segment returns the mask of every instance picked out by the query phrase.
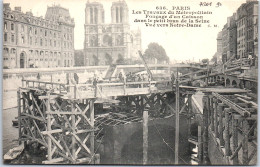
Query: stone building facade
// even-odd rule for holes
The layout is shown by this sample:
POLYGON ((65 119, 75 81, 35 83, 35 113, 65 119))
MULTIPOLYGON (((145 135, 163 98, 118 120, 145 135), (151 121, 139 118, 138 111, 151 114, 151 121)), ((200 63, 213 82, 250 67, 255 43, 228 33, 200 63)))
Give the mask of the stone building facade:
POLYGON ((247 23, 246 34, 246 49, 247 53, 255 56, 258 57, 258 1, 248 1, 248 2, 245 7, 245 8, 247 12, 247 20, 246 25, 247 23))
POLYGON ((247 4, 242 4, 237 10, 237 17, 236 21, 237 27, 237 57, 240 58, 246 57, 246 18, 247 14, 245 9, 245 5, 247 4))
POLYGON ((235 58, 237 55, 237 34, 236 19, 236 15, 235 12, 232 16, 228 17, 227 22, 228 43, 227 56, 228 59, 233 58, 235 58))
POLYGON ((239 59, 242 58, 246 58, 250 55, 251 55, 257 59, 258 57, 258 1, 254 0, 247 0, 247 2, 242 4, 241 5, 237 10, 235 14, 234 14, 230 17, 228 17, 227 22, 224 26, 221 32, 223 38, 219 38, 219 34, 216 42, 222 41, 222 62, 226 62, 228 59, 233 58, 239 59))
POLYGON ((59 67, 68 67, 74 65, 74 19, 70 18, 69 10, 62 7, 58 5, 48 6, 45 17, 46 18, 33 16, 32 12, 28 12, 24 13, 21 11, 21 7, 16 7, 12 10, 9 3, 5 3, 3 10, 4 21, 3 30, 3 68, 31 68, 38 67, 36 68, 59 67))
POLYGON ((129 59, 136 56, 138 54, 138 50, 141 50, 141 34, 140 30, 132 31, 130 29, 128 14, 128 7, 125 1, 118 1, 112 3, 111 12, 111 24, 105 24, 105 12, 102 4, 97 2, 87 2, 85 10, 85 36, 84 47, 85 65, 108 65, 114 63, 120 59, 129 59))
POLYGON ((222 31, 218 33, 217 38, 217 50, 216 54, 217 62, 221 62, 222 60, 222 53, 223 49, 222 44, 222 31))

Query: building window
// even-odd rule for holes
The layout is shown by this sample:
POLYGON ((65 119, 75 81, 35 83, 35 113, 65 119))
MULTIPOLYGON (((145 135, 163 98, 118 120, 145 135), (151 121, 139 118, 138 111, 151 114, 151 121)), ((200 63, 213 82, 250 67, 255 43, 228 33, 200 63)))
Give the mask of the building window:
POLYGON ((14 42, 14 35, 12 35, 11 38, 11 42, 14 42))
POLYGON ((31 35, 32 31, 32 27, 29 27, 29 32, 31 35))
POLYGON ((45 39, 45 46, 47 46, 47 39, 45 39))
POLYGON ((37 45, 37 38, 35 38, 35 45, 37 45))
POLYGON ((56 38, 56 33, 54 33, 54 38, 56 38))
POLYGON ((54 41, 54 47, 56 47, 56 41, 54 41))
POLYGON ((7 54, 9 53, 9 49, 8 48, 4 48, 4 53, 7 54))
POLYGON ((4 22, 4 29, 7 30, 7 22, 4 22))
POLYGON ((50 40, 50 46, 52 46, 52 40, 50 40))
POLYGON ((21 31, 24 32, 24 27, 25 26, 21 25, 21 31))
POLYGON ((45 36, 47 36, 47 30, 45 30, 45 36))
POLYGON ((6 42, 8 37, 6 32, 4 35, 4 41, 6 42))
POLYGON ((11 30, 14 30, 14 25, 15 24, 11 23, 11 30))
POLYGON ((41 38, 40 41, 40 46, 43 46, 43 42, 41 38))
POLYGON ((23 44, 25 43, 25 39, 24 36, 22 36, 21 41, 22 45, 23 44))
POLYGON ((35 35, 37 35, 37 29, 35 29, 35 35))
POLYGON ((12 48, 11 50, 11 54, 15 54, 16 50, 17 49, 12 48))

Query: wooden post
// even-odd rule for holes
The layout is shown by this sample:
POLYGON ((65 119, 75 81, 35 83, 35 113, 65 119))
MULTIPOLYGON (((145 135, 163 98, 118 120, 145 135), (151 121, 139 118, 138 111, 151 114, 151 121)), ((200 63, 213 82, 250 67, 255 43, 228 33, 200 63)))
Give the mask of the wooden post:
POLYGON ((148 161, 148 111, 146 110, 144 111, 143 112, 143 165, 146 165, 148 161))
MULTIPOLYGON (((19 134, 19 138, 20 140, 22 136, 21 129, 21 105, 20 92, 20 88, 18 88, 17 95, 17 100, 18 114, 18 122, 19 134)), ((19 139, 19 144, 21 144, 21 142, 19 139)))
POLYGON ((124 81, 123 83, 124 85, 123 84, 124 96, 126 93, 126 77, 124 77, 124 81))
POLYGON ((225 154, 226 156, 230 156, 230 144, 229 129, 229 114, 230 110, 231 109, 227 108, 225 110, 224 108, 225 116, 225 154))
MULTIPOLYGON (((236 119, 234 119, 234 114, 232 117, 232 123, 233 121, 232 126, 232 132, 233 146, 233 150, 236 150, 238 146, 238 120, 236 119)), ((233 165, 239 165, 238 157, 238 153, 237 152, 233 159, 233 165)))
MULTIPOLYGON (((51 120, 50 105, 50 94, 48 91, 47 97, 48 95, 47 104, 47 131, 51 131, 51 120)), ((47 135, 48 147, 48 161, 51 161, 52 160, 52 156, 51 153, 52 155, 51 151, 52 153, 51 147, 52 149, 52 142, 50 137, 48 136, 47 135)))
MULTIPOLYGON (((71 142, 72 150, 72 159, 75 160, 77 159, 76 154, 76 147, 75 149, 76 140, 74 135, 72 135, 72 144, 71 142)), ((71 115, 72 129, 72 133, 75 134, 76 134, 75 128, 76 130, 75 119, 75 114, 73 114, 71 115)), ((71 108, 71 112, 74 112, 75 106, 74 101, 72 101, 71 108)))
POLYGON ((219 104, 217 108, 219 115, 219 129, 220 127, 219 134, 220 146, 224 146, 223 129, 224 131, 223 120, 223 112, 224 106, 219 104))
POLYGON ((217 99, 214 99, 214 130, 216 138, 220 137, 219 136, 218 129, 218 115, 217 111, 218 113, 217 108, 217 99))
POLYGON ((203 151, 202 147, 203 147, 202 141, 202 137, 201 133, 202 135, 202 130, 200 124, 198 127, 198 164, 202 164, 203 155, 203 151))
MULTIPOLYGON (((90 109, 90 119, 92 130, 90 133, 90 147, 91 157, 94 157, 95 152, 94 151, 94 141, 95 137, 94 132, 94 99, 91 99, 89 103, 90 107, 89 105, 90 109)), ((93 160, 92 163, 94 163, 93 160)))
POLYGON ((211 109, 212 107, 211 114, 211 130, 214 131, 215 129, 214 123, 215 125, 214 118, 214 112, 215 114, 214 109, 215 98, 212 98, 211 101, 211 109))
POLYGON ((179 144, 179 99, 180 101, 179 94, 179 83, 178 72, 178 68, 177 66, 177 71, 176 86, 176 107, 175 122, 176 123, 175 128, 175 163, 177 166, 178 162, 179 144))
POLYGON ((242 142, 242 151, 243 149, 242 159, 243 165, 248 165, 248 133, 247 133, 249 129, 248 128, 248 123, 246 119, 244 119, 243 122, 243 136, 244 140, 242 142))
POLYGON ((207 73, 206 82, 206 86, 208 86, 209 80, 208 82, 209 78, 209 59, 207 62, 207 73))
POLYGON ((212 105, 213 101, 213 97, 211 95, 209 98, 209 108, 210 106, 208 116, 209 120, 208 118, 208 124, 212 130, 211 120, 211 117, 213 109, 212 105))
POLYGON ((76 95, 77 89, 76 85, 77 86, 75 83, 74 88, 74 99, 78 98, 77 97, 76 95))
POLYGON ((209 160, 208 162, 208 125, 209 127, 208 122, 208 115, 210 107, 209 101, 209 97, 208 96, 204 96, 203 99, 203 124, 204 128, 203 137, 203 158, 204 164, 208 164, 209 160))
MULTIPOLYGON (((189 114, 188 121, 188 127, 192 126, 191 125, 191 121, 192 107, 192 94, 188 94, 188 116, 189 114)), ((189 127, 188 130, 188 136, 191 136, 191 132, 189 127)))

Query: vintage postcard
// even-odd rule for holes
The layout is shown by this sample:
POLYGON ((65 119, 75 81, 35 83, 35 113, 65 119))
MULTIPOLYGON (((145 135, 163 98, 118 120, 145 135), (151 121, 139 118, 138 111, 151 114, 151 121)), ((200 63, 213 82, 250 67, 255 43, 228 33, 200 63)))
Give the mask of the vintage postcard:
POLYGON ((257 140, 258 40, 258 0, 173 0, 169 1, 163 0, 3 0, 2 49, 3 86, 2 111, 2 122, 3 164, 45 164, 146 165, 257 165, 257 140))

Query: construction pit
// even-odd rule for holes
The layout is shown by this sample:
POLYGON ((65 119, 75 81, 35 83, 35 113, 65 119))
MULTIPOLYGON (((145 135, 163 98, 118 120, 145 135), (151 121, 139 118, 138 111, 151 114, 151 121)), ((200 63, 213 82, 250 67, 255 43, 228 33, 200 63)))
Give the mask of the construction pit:
MULTIPOLYGON (((146 140, 148 156, 147 157, 147 164, 173 164, 174 152, 175 117, 173 112, 175 107, 175 94, 169 86, 169 81, 154 83, 155 87, 152 88, 151 83, 130 83, 136 86, 130 86, 122 84, 110 85, 106 84, 104 88, 99 85, 88 86, 92 89, 84 89, 92 92, 90 97, 82 97, 79 93, 78 87, 83 85, 68 85, 57 83, 24 80, 24 87, 20 88, 17 94, 18 114, 19 142, 25 141, 27 148, 40 148, 44 154, 41 163, 48 164, 143 164, 143 150, 144 140, 146 140), (147 114, 147 122, 144 126, 144 116, 145 110, 147 114), (146 135, 143 130, 146 125, 146 135), (164 91, 157 90, 163 87, 164 91), (111 95, 108 97, 109 89, 111 95), (117 89, 117 93, 112 91, 117 89)), ((180 126, 180 143, 179 147, 184 149, 179 152, 180 163, 185 164, 190 150, 188 140, 189 126, 180 126)), ((189 123, 187 94, 181 94, 180 99, 180 104, 184 106, 180 115, 180 125, 186 125, 189 123)), ((40 164, 40 160, 36 162, 40 164)))

